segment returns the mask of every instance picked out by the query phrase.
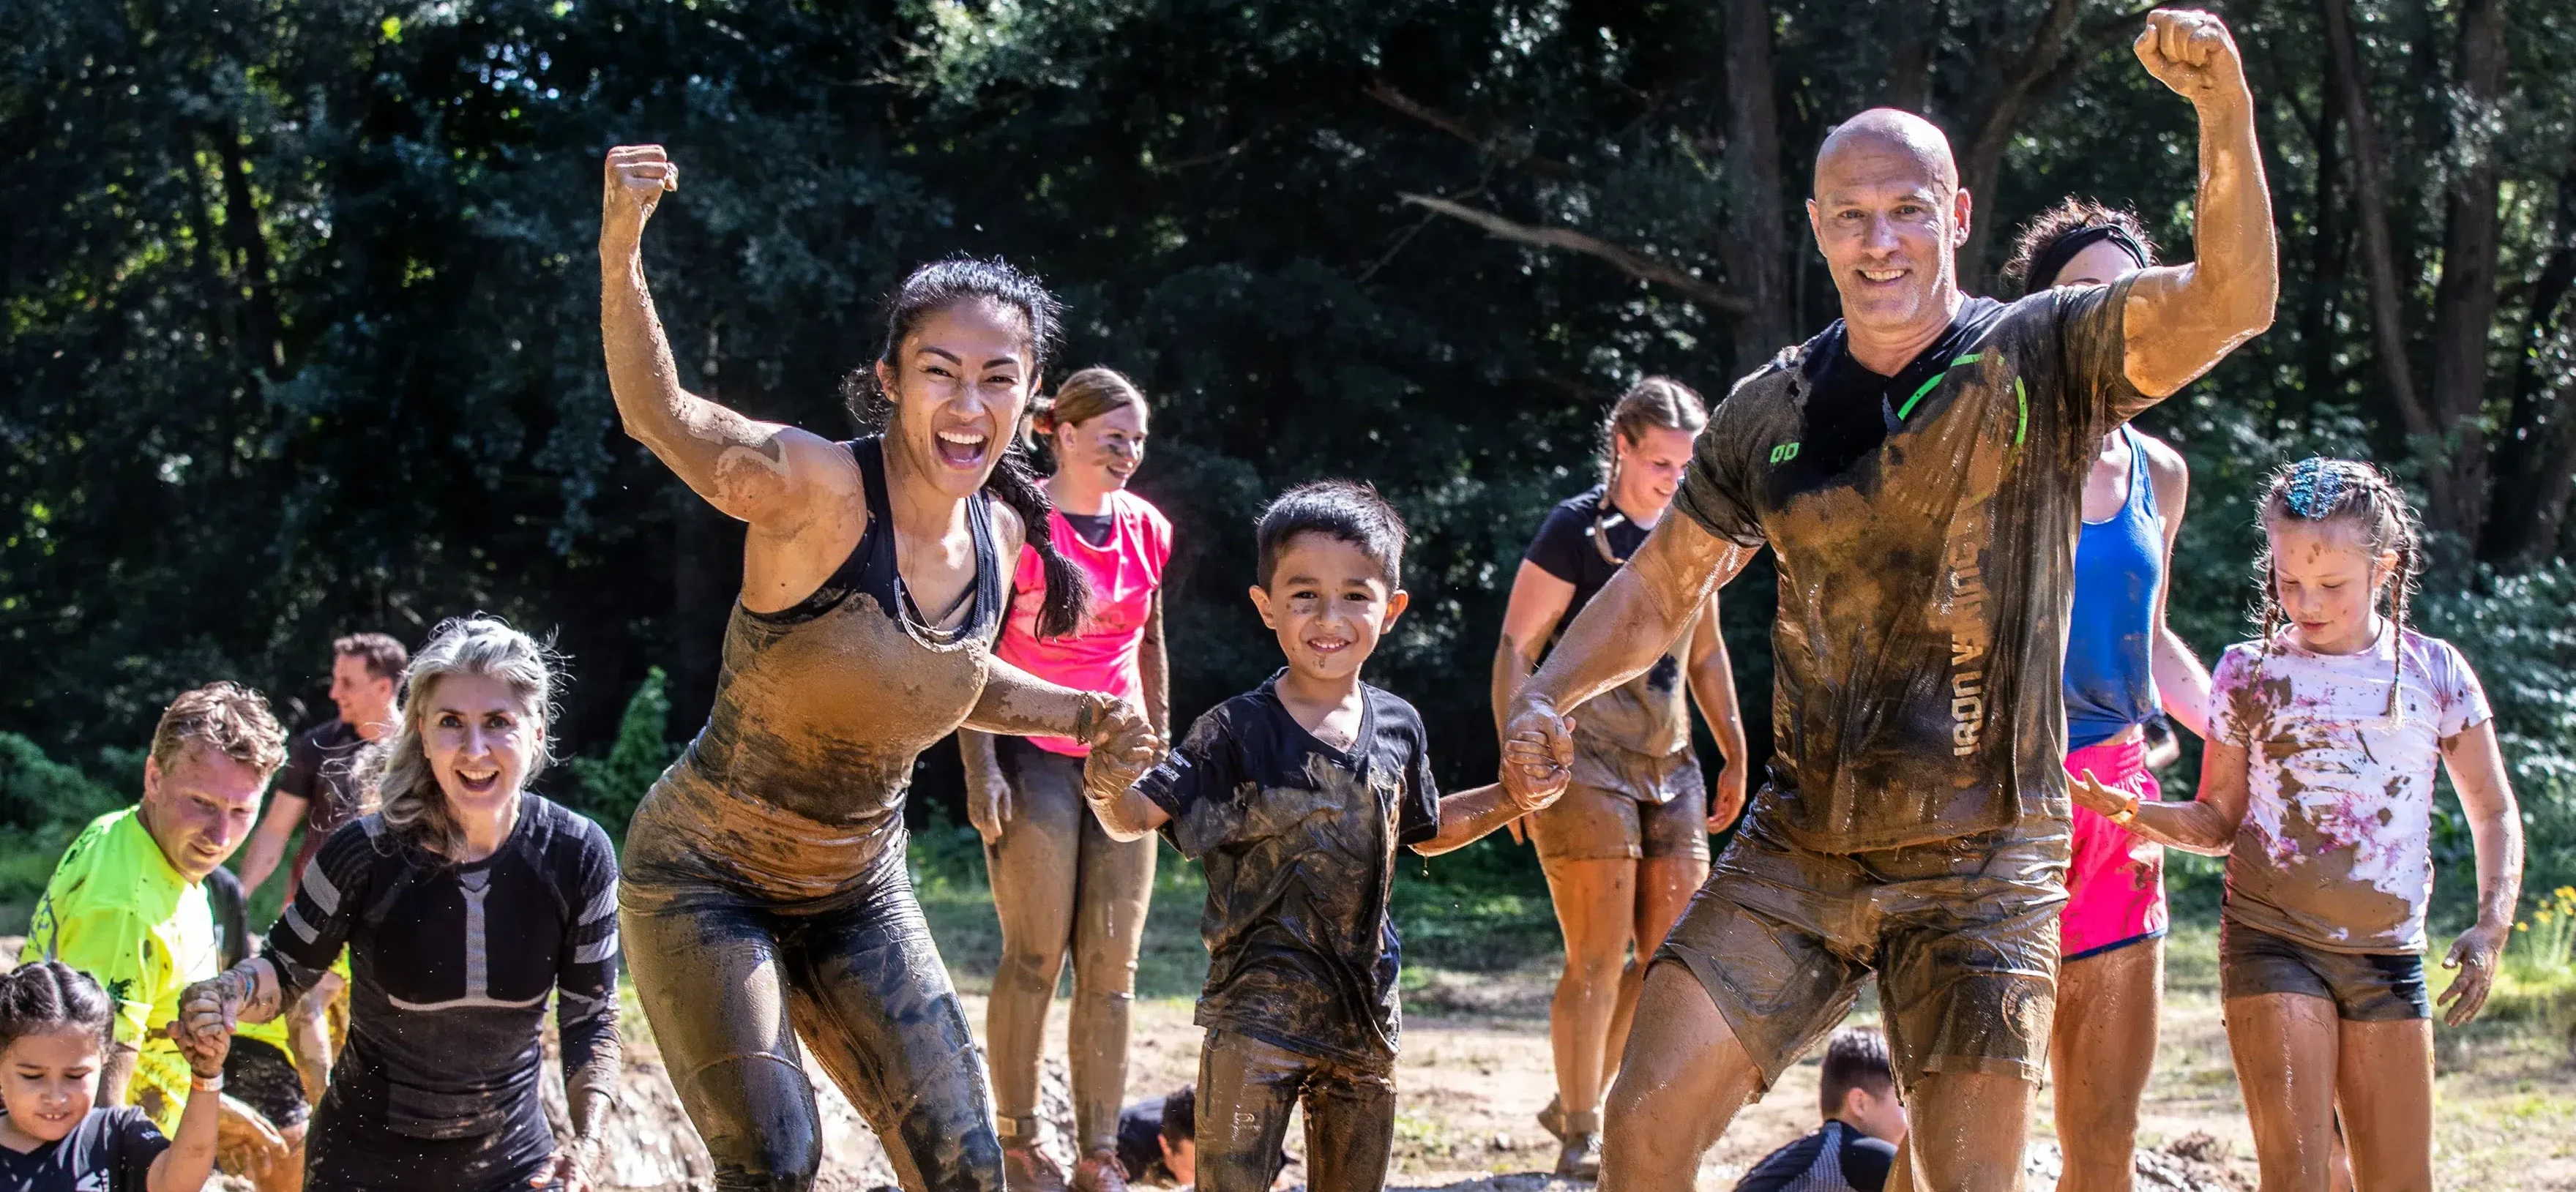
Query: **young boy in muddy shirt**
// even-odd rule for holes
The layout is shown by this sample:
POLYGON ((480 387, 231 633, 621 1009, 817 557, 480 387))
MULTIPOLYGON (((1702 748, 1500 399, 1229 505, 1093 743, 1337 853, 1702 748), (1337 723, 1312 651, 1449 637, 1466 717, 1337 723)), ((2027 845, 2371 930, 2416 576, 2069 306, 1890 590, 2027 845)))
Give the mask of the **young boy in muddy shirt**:
POLYGON ((1527 794, 1518 802, 1498 784, 1441 797, 1432 775, 1422 721, 1409 703, 1359 680, 1360 667, 1408 604, 1398 577, 1406 527, 1373 489, 1346 481, 1293 488, 1268 507, 1257 522, 1259 582, 1249 592, 1288 664, 1254 690, 1206 712, 1166 760, 1131 786, 1085 791, 1109 835, 1126 840, 1160 828, 1184 856, 1203 862, 1209 892, 1201 928, 1212 962, 1195 1020, 1207 1029, 1198 1078, 1197 1186, 1205 1192, 1265 1192, 1292 1107, 1306 1107, 1308 1186, 1316 1192, 1372 1191, 1384 1185, 1393 1135, 1399 945, 1387 903, 1399 847, 1429 856, 1460 847, 1555 799, 1570 775, 1570 754, 1550 754, 1536 736, 1507 742, 1505 764, 1521 768, 1527 794))
POLYGON ((1743 380, 1712 413, 1674 507, 1571 626, 1514 703, 1506 731, 1565 742, 1566 710, 1648 668, 1710 593, 1766 544, 1776 555, 1774 758, 1738 836, 1654 957, 1604 1119, 1603 1192, 1685 1188, 1730 1117, 1843 1018, 1863 980, 1876 976, 1899 1090, 1916 1116, 1892 1184, 1978 1192, 2015 1186, 2052 1019, 2070 826, 2061 675, 2084 482, 2102 434, 2195 378, 2270 321, 2277 281, 2271 219, 2241 60, 2222 23, 2204 12, 2156 11, 2135 43, 2142 65, 2198 109, 2201 139, 2192 264, 2141 270, 2110 286, 2052 290, 2007 306, 1961 293, 1955 260, 1973 213, 1946 139, 1920 116, 1879 108, 1844 122, 1819 147, 1808 214, 1844 318, 1743 380))

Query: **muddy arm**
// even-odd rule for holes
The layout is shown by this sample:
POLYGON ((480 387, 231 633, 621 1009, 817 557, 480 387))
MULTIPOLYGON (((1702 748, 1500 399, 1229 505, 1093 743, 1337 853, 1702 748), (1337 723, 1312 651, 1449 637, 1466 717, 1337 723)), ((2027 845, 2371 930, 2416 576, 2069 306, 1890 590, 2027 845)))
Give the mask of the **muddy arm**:
POLYGON ((2128 293, 2124 315, 2124 374, 2141 393, 2156 399, 2176 392, 2272 323, 2279 286, 2274 224, 2256 133, 2255 110, 2236 46, 2222 21, 2206 13, 2157 11, 2133 47, 2146 70, 2195 105, 2199 124, 2199 176, 2193 220, 2195 259, 2189 264, 2143 270, 2128 293))
MULTIPOLYGON (((2157 843, 2200 854, 2222 856, 2230 852, 2247 804, 2248 757, 2245 748, 2211 740, 2204 745, 2199 796, 2189 803, 2139 802, 2133 819, 2126 825, 2132 833, 2157 843)), ((2076 802, 2100 814, 2113 815, 2129 806, 2127 797, 2093 782, 2089 773, 2076 775, 2070 785, 2076 802)))

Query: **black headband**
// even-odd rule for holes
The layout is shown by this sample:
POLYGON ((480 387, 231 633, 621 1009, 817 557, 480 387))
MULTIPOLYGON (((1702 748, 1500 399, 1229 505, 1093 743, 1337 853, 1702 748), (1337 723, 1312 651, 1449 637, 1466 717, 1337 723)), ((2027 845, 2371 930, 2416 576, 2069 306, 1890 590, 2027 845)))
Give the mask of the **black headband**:
POLYGON ((2081 251, 2099 242, 2111 241, 2130 255, 2138 268, 2148 267, 2152 262, 2150 255, 2135 237, 2117 225, 2097 224, 2083 227, 2060 237, 2045 250, 2031 259, 2024 279, 2025 293, 2034 293, 2051 287, 2057 274, 2081 251))

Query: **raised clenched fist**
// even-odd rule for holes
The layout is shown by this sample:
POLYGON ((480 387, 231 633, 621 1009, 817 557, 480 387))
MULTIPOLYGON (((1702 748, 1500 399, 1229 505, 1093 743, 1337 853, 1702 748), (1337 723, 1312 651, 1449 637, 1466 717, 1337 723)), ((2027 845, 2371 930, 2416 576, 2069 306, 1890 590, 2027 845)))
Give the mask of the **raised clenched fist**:
POLYGON ((2241 57, 2224 23, 2215 15, 2193 10, 2159 9, 2150 13, 2133 49, 2150 74, 2182 96, 2196 103, 2213 100, 2232 100, 2249 95, 2243 74, 2241 57))
POLYGON ((602 238, 638 239, 663 193, 677 190, 678 168, 661 145, 615 146, 605 157, 602 238))

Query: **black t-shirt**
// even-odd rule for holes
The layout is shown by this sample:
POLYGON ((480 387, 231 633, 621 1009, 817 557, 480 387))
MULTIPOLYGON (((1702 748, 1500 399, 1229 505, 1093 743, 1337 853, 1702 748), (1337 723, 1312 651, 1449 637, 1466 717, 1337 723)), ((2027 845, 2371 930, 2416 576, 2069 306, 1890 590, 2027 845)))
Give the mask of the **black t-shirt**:
POLYGON ((541 1160, 554 1144, 540 1103, 541 1021, 553 994, 566 1083, 586 1069, 597 1087, 611 1087, 619 1064, 617 862, 611 843, 597 824, 539 796, 526 794, 509 838, 485 860, 457 866, 416 847, 374 813, 345 825, 326 841, 298 894, 269 935, 266 956, 281 969, 286 1000, 302 995, 347 945, 351 969, 349 1034, 328 1095, 338 1135, 328 1145, 398 1155, 410 1140, 481 1138, 473 1171, 422 1172, 423 1187, 472 1188, 541 1160))
MULTIPOLYGON (((1634 522, 1606 498, 1607 485, 1596 486, 1555 506, 1523 556, 1546 573, 1573 586, 1574 593, 1551 638, 1551 645, 1645 539, 1651 530, 1634 522)), ((1577 736, 1588 745, 1604 743, 1651 757, 1666 757, 1689 746, 1689 721, 1680 668, 1692 633, 1679 634, 1672 648, 1644 674, 1588 702, 1575 716, 1577 736)), ((1603 785, 1600 779, 1579 770, 1574 780, 1587 785, 1603 785)))
POLYGON ((139 1107, 95 1107, 66 1137, 24 1153, 0 1145, 0 1192, 147 1192, 150 1164, 172 1144, 139 1107))
MULTIPOLYGON (((1165 1099, 1157 1097, 1126 1106, 1121 1112, 1118 1121, 1116 1143, 1117 1154, 1126 1178, 1131 1181, 1142 1181, 1153 1175, 1162 1167, 1161 1126, 1165 1110, 1165 1099)), ((1167 1170, 1154 1182, 1170 1182, 1167 1170)))
POLYGON ((1864 1134, 1837 1120, 1829 1120, 1818 1130, 1778 1150, 1757 1163, 1735 1187, 1734 1192, 1882 1192, 1896 1155, 1893 1144, 1864 1134))
POLYGON ((1074 514, 1058 509, 1057 512, 1083 541, 1095 547, 1106 546, 1114 529, 1115 514, 1107 512, 1092 515, 1074 514))
POLYGON ((1388 904, 1397 848, 1436 837, 1440 814, 1422 720, 1406 701, 1363 682, 1362 718, 1353 753, 1327 746, 1298 723, 1275 695, 1276 674, 1257 689, 1224 702, 1200 717, 1168 759, 1140 780, 1138 789, 1172 817, 1163 830, 1181 855, 1203 863, 1207 892, 1201 927, 1211 966, 1195 1018, 1200 1025, 1234 1030, 1304 1055, 1391 1068, 1400 1032, 1397 981, 1401 950, 1388 904))
POLYGON ((1872 373, 1848 357, 1841 323, 1736 385, 1700 436, 1674 508, 1718 536, 1745 546, 1771 545, 1778 563, 1773 762, 1752 813, 1802 847, 1838 854, 1949 840, 2070 814, 2061 762, 2065 735, 2061 677, 2083 485, 2100 436, 2152 403, 2125 378, 2122 323, 2128 284, 2047 291, 2009 305, 1969 298, 1944 337, 1892 379, 1872 373))
POLYGON ((356 759, 367 743, 354 726, 336 718, 296 736, 290 746, 287 764, 277 780, 275 793, 306 800, 304 832, 297 853, 287 870, 287 897, 291 900, 304 869, 331 833, 357 814, 363 800, 360 780, 354 772, 356 759))

